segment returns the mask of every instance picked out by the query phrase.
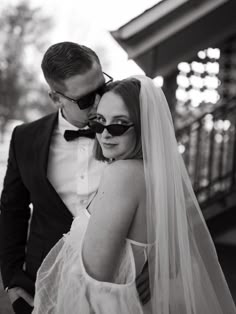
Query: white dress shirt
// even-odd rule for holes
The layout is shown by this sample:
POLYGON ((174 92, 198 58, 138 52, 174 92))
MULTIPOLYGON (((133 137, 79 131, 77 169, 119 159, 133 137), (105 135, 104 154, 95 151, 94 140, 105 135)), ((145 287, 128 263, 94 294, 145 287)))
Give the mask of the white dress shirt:
POLYGON ((94 140, 86 137, 80 137, 74 140, 67 142, 64 138, 64 134, 65 130, 79 130, 75 126, 71 125, 62 115, 59 109, 58 123, 53 132, 50 146, 47 173, 48 179, 66 206, 74 217, 78 215, 80 210, 88 205, 89 201, 91 200, 98 188, 103 170, 106 166, 106 163, 94 159, 93 152, 94 140))

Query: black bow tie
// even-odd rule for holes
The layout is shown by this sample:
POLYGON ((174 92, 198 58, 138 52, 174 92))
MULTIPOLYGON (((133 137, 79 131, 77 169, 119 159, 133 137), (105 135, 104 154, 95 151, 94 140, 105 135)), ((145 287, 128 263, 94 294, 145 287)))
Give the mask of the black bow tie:
POLYGON ((66 141, 71 141, 79 137, 87 137, 92 139, 95 138, 95 132, 90 129, 84 129, 86 130, 80 129, 82 130, 75 130, 77 131, 71 130, 66 130, 64 133, 64 137, 66 141))

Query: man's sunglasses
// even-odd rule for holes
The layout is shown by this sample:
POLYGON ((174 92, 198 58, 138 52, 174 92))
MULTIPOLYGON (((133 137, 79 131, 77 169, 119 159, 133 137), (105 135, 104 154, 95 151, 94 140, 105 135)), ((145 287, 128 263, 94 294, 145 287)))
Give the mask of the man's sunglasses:
POLYGON ((99 133, 99 134, 103 133, 104 129, 108 129, 106 130, 111 134, 109 135, 116 136, 120 136, 126 132, 130 127, 134 126, 134 124, 127 125, 117 124, 104 125, 96 121, 89 121, 89 126, 95 133, 99 133))
POLYGON ((74 99, 69 97, 58 91, 54 91, 54 93, 56 93, 60 95, 66 99, 72 102, 77 104, 80 109, 83 110, 88 108, 94 104, 95 100, 97 94, 101 96, 104 94, 106 86, 113 81, 113 78, 104 72, 102 72, 104 75, 108 77, 108 81, 103 84, 103 85, 99 87, 95 90, 87 94, 88 95, 83 96, 78 99, 74 99))

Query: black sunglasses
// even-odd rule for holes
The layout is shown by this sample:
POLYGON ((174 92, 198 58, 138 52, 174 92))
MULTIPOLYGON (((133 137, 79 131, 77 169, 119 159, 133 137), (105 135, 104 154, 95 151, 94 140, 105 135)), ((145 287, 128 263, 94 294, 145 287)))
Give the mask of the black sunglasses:
POLYGON ((134 126, 134 124, 127 125, 117 124, 104 125, 96 121, 89 121, 88 126, 96 133, 97 133, 101 134, 106 128, 110 135, 115 136, 120 136, 126 132, 130 127, 134 126))
POLYGON ((91 92, 86 95, 81 97, 78 99, 74 99, 69 97, 58 91, 54 91, 54 93, 56 93, 60 95, 66 99, 72 102, 77 104, 80 109, 83 110, 88 108, 93 105, 97 94, 101 96, 104 94, 106 86, 113 81, 113 78, 109 75, 104 72, 101 72, 106 76, 107 76, 109 80, 95 90, 91 92))

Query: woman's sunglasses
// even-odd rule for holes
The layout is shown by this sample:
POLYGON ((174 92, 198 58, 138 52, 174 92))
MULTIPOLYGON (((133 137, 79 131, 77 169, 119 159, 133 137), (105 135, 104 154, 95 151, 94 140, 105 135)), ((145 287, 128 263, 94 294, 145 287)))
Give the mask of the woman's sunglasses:
POLYGON ((86 95, 81 97, 78 99, 74 99, 69 97, 58 91, 54 91, 54 93, 56 93, 60 95, 66 99, 72 102, 77 104, 80 109, 83 110, 88 108, 93 105, 95 101, 96 95, 100 95, 101 96, 104 94, 106 86, 111 82, 113 81, 113 78, 104 72, 102 73, 109 78, 109 80, 95 90, 91 92, 86 95))
POLYGON ((111 134, 109 135, 116 136, 120 136, 126 132, 130 127, 134 126, 134 124, 127 125, 117 124, 104 125, 96 121, 89 121, 89 126, 95 133, 99 133, 99 134, 103 133, 104 129, 108 129, 106 130, 111 134))

